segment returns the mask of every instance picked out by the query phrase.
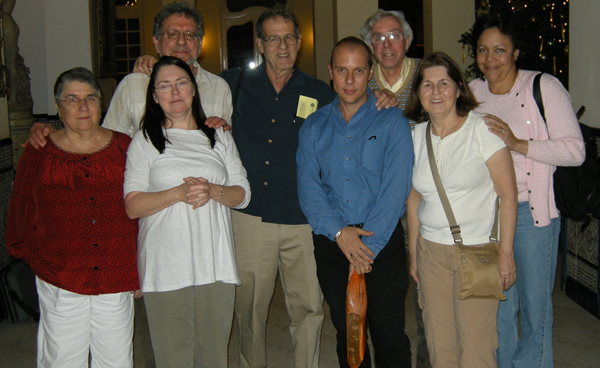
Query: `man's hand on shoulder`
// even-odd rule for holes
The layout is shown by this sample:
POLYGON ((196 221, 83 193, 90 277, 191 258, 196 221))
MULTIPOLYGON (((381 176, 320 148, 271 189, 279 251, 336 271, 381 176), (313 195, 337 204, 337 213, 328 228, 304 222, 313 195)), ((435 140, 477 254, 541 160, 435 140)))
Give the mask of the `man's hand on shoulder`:
POLYGON ((47 142, 47 136, 55 130, 51 124, 44 124, 39 122, 35 122, 31 127, 28 141, 22 144, 22 147, 24 147, 28 144, 31 144, 33 148, 37 149, 41 148, 45 146, 47 142))
POLYGON ((217 128, 223 127, 223 131, 227 131, 231 130, 231 126, 227 124, 226 120, 217 116, 211 116, 206 119, 205 124, 207 126, 210 128, 219 129, 217 128))
POLYGON ((387 89, 381 90, 373 90, 372 92, 375 98, 377 97, 376 106, 379 111, 383 108, 388 109, 391 107, 396 107, 400 104, 396 97, 391 91, 387 89))
POLYGON ((155 57, 150 55, 143 55, 139 57, 138 58, 134 65, 133 72, 136 73, 143 73, 149 76, 151 75, 153 65, 159 60, 155 57))

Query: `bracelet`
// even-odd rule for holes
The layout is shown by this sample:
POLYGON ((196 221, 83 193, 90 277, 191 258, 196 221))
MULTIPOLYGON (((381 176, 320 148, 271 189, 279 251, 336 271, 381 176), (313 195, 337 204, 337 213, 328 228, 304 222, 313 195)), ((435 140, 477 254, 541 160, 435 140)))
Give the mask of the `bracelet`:
POLYGON ((221 199, 223 195, 223 186, 220 186, 220 193, 218 197, 215 199, 217 200, 221 199))

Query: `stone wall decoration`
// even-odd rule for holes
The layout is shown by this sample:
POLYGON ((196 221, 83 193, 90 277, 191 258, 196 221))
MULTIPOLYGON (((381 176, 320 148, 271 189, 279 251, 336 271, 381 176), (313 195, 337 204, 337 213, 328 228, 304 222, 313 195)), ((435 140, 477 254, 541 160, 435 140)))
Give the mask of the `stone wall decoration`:
POLYGON ((14 176, 12 157, 12 146, 10 137, 0 140, 0 269, 7 265, 11 259, 7 251, 5 244, 5 230, 8 207, 14 176))
POLYGON ((18 39, 20 32, 19 28, 11 14, 14 9, 16 0, 3 0, 2 5, 3 41, 5 62, 7 73, 9 117, 18 119, 32 116, 33 102, 30 90, 29 68, 25 66, 23 57, 19 54, 18 39))
POLYGON ((33 103, 30 86, 29 69, 25 66, 23 57, 19 53, 18 42, 19 28, 11 14, 14 9, 16 0, 1 0, 2 12, 2 43, 4 51, 4 62, 6 75, 10 131, 13 145, 12 148, 14 165, 16 166, 23 150, 21 145, 28 137, 29 133, 29 129, 35 121, 33 117, 33 103))
MULTIPOLYGON (((7 98, 7 91, 8 87, 7 87, 5 75, 6 73, 6 69, 3 62, 4 56, 1 52, 0 55, 0 98, 7 98)), ((3 26, 2 15, 3 2, 4 1, 0 0, 0 28, 4 27, 3 26)), ((2 33, 0 31, 0 50, 4 48, 4 38, 2 33)))

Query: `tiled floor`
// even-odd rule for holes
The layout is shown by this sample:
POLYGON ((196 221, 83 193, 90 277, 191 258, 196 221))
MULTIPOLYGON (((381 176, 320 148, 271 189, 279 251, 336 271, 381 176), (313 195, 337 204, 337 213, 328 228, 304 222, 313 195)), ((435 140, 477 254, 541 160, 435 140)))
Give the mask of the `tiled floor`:
MULTIPOLYGON (((585 368, 600 367, 600 321, 580 307, 557 288, 554 294, 555 309, 554 342, 555 350, 554 355, 556 368, 585 368)), ((14 324, 5 321, 0 324, 0 368, 35 367, 35 342, 37 323, 32 321, 14 324)), ((289 322, 280 285, 279 282, 272 302, 267 332, 267 343, 268 367, 277 368, 293 367, 292 349, 288 329, 289 322)), ((326 314, 321 341, 321 349, 320 368, 338 367, 335 353, 335 331, 328 316, 329 312, 326 306, 326 314)), ((411 344, 415 346, 416 326, 413 315, 414 303, 411 290, 409 291, 406 303, 407 322, 406 332, 411 340, 411 344)), ((229 349, 230 353, 230 367, 238 368, 237 349, 237 327, 234 326, 229 349)), ((135 367, 145 367, 140 351, 139 341, 135 339, 134 348, 135 367)))

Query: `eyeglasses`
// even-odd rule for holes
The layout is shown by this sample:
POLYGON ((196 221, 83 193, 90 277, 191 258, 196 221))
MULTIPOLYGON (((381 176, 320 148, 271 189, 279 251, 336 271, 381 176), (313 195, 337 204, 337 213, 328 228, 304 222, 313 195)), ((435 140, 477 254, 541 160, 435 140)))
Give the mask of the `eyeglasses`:
POLYGON ((178 91, 185 91, 189 89, 191 87, 192 83, 191 81, 186 79, 187 80, 182 80, 177 82, 174 84, 162 84, 158 86, 155 86, 154 89, 160 93, 168 93, 172 92, 174 86, 178 91))
POLYGON ((383 44, 387 38, 390 42, 394 43, 398 43, 402 41, 404 37, 405 36, 401 33, 397 31, 391 31, 393 32, 376 33, 372 35, 372 40, 373 44, 383 44))
POLYGON ((183 34, 185 40, 196 40, 200 34, 188 31, 184 32, 180 32, 175 30, 171 30, 164 33, 158 34, 158 36, 164 36, 168 39, 179 39, 181 34, 183 34))
POLYGON ((81 105, 81 103, 85 101, 86 104, 92 104, 98 102, 100 99, 100 97, 96 95, 90 95, 84 98, 83 99, 75 96, 70 95, 63 99, 58 100, 64 102, 69 106, 72 107, 76 107, 81 105))
MULTIPOLYGON (((275 35, 271 36, 266 39, 261 39, 265 42, 271 47, 277 47, 281 44, 282 38, 282 37, 275 35)), ((296 45, 298 41, 298 39, 296 36, 292 34, 288 34, 283 37, 283 39, 286 45, 296 45)))

